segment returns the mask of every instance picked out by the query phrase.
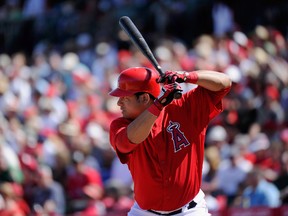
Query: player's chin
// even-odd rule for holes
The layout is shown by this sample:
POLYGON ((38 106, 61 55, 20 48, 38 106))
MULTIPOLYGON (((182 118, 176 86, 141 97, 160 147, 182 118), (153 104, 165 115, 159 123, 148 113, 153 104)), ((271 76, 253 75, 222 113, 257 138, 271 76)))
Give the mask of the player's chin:
POLYGON ((122 112, 121 112, 123 117, 126 118, 130 118, 130 116, 126 111, 122 110, 122 112))
POLYGON ((123 111, 122 112, 122 116, 125 118, 130 119, 134 119, 138 116, 133 115, 133 114, 123 111))

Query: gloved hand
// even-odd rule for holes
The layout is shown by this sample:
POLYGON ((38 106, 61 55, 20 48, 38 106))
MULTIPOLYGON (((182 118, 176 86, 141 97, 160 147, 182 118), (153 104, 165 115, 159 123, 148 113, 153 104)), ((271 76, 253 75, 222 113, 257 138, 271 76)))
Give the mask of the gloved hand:
POLYGON ((194 72, 178 71, 167 71, 166 70, 164 79, 168 81, 165 82, 175 82, 175 81, 179 83, 187 82, 190 83, 196 83, 198 79, 198 74, 194 72))
POLYGON ((182 92, 181 86, 176 82, 172 82, 174 83, 168 83, 163 85, 160 96, 156 99, 163 107, 167 105, 172 102, 174 98, 174 94, 176 91, 180 91, 182 92))
POLYGON ((174 83, 166 83, 162 88, 160 96, 156 99, 155 98, 154 102, 148 109, 151 113, 157 116, 161 113, 160 112, 164 107, 172 102, 174 98, 174 94, 176 91, 180 92, 178 91, 182 92, 181 86, 176 82, 172 82, 174 83))

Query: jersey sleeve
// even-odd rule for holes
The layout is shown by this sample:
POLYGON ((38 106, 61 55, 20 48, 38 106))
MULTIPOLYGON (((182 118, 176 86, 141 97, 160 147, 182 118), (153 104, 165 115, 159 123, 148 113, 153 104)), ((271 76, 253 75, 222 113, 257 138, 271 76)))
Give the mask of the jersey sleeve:
POLYGON ((185 100, 188 100, 191 107, 190 109, 195 111, 196 113, 200 113, 199 117, 204 120, 206 115, 208 117, 206 123, 208 122, 221 112, 223 111, 222 100, 225 95, 230 91, 230 87, 224 89, 219 91, 211 91, 199 86, 198 87, 194 89, 187 93, 185 100))
POLYGON ((112 146, 119 158, 122 164, 123 163, 127 163, 129 159, 129 153, 133 151, 137 146, 137 145, 129 141, 127 134, 127 128, 130 121, 126 119, 122 118, 119 118, 111 122, 110 129, 110 142, 112 146))
POLYGON ((222 98, 230 91, 231 87, 226 87, 228 88, 225 88, 219 91, 212 91, 206 90, 211 99, 212 103, 216 105, 220 103, 221 103, 222 98))

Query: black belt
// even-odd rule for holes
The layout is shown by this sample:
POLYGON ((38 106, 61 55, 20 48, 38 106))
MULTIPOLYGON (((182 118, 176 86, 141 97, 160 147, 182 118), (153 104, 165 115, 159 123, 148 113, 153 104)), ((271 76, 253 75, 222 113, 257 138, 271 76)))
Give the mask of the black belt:
MULTIPOLYGON (((161 213, 151 210, 146 210, 148 211, 155 214, 160 215, 175 215, 181 213, 182 213, 182 208, 177 210, 176 210, 169 213, 161 213)), ((190 209, 193 208, 198 204, 192 200, 188 205, 188 208, 186 209, 190 209)))

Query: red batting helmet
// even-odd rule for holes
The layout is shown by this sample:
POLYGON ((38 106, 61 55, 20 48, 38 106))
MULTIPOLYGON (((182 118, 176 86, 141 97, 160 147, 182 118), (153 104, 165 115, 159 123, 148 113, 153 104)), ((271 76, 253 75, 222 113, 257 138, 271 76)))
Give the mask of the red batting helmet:
POLYGON ((160 92, 160 85, 157 81, 157 80, 159 76, 156 72, 148 68, 144 67, 132 67, 134 68, 129 68, 121 72, 118 78, 118 87, 109 93, 111 96, 122 97, 126 96, 130 96, 138 92, 145 92, 150 94, 154 96, 155 98, 159 96, 160 92))

